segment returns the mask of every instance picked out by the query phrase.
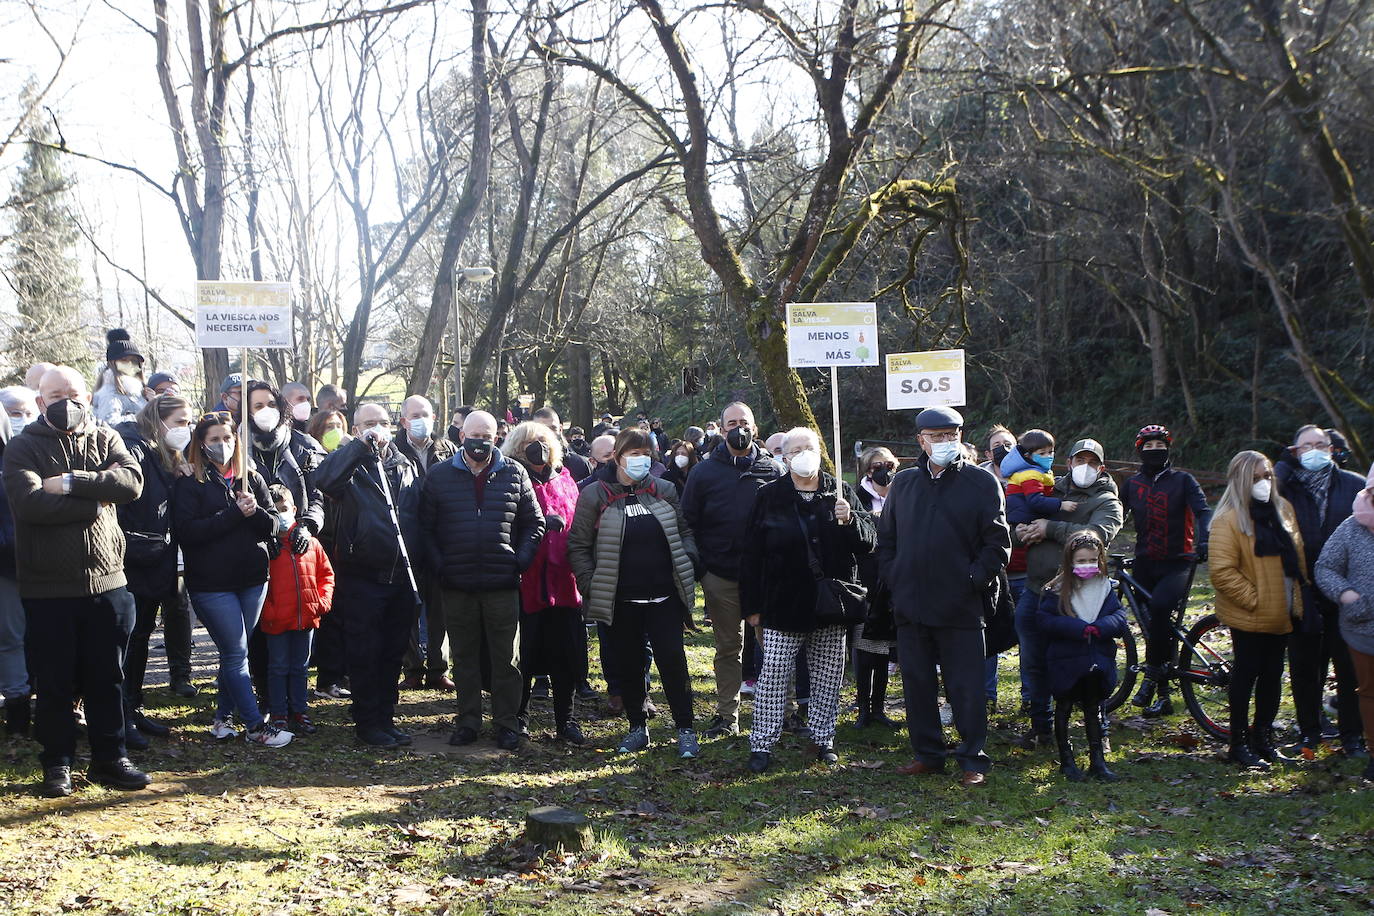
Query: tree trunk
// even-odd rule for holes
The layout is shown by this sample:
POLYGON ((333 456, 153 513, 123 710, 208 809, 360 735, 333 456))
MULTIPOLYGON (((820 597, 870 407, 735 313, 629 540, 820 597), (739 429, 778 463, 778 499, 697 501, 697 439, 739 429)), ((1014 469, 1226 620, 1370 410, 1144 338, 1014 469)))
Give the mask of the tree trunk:
POLYGON ((571 344, 568 349, 569 357, 569 389, 567 399, 567 407, 570 421, 589 431, 594 424, 593 416, 594 406, 591 388, 591 356, 589 348, 582 344, 571 344))
POLYGON ((472 89, 474 104, 473 144, 470 165, 463 191, 447 227, 431 299, 431 305, 419 342, 412 375, 407 388, 407 394, 426 394, 430 388, 454 293, 454 272, 459 251, 469 232, 486 194, 491 156, 491 106, 488 82, 486 41, 489 13, 487 0, 473 0, 472 73, 472 89))

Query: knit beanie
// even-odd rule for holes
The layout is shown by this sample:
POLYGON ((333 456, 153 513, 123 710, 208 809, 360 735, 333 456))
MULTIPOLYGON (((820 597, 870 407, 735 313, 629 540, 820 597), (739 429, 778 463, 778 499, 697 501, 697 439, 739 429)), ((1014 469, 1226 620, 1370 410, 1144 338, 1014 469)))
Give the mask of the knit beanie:
POLYGON ((143 355, 132 342, 127 330, 120 328, 108 330, 106 336, 107 340, 106 361, 112 363, 120 360, 135 358, 142 363, 144 359, 143 355))

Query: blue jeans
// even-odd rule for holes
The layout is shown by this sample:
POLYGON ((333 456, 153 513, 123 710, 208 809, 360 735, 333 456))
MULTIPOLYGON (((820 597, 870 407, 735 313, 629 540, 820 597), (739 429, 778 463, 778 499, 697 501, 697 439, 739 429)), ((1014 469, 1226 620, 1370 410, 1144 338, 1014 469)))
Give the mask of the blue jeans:
POLYGON ((289 714, 303 714, 308 711, 307 692, 307 673, 314 632, 313 628, 266 635, 268 658, 268 689, 270 708, 273 719, 284 719, 289 714))
POLYGON ((26 698, 31 695, 25 654, 26 617, 24 607, 19 596, 17 581, 0 575, 0 695, 4 700, 26 698))
POLYGON ((1046 642, 1036 623, 1036 611, 1041 597, 1039 592, 1027 588, 1022 593, 1016 605, 1014 620, 1019 642, 1021 679, 1024 701, 1029 704, 1033 729, 1039 733, 1050 733, 1053 727, 1050 699, 1047 685, 1046 642))
POLYGON ((236 708, 243 724, 251 730, 261 725, 263 721, 254 692, 248 669, 248 637, 257 625, 267 590, 266 582, 235 591, 223 592, 189 592, 190 599, 197 617, 205 627, 219 652, 217 718, 228 718, 236 708))

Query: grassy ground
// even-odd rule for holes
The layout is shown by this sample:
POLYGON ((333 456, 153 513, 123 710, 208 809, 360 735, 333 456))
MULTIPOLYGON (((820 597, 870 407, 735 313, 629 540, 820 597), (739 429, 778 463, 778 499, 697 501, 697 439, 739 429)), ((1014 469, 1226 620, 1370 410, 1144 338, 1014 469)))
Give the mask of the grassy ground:
MULTIPOLYGON (((0 912, 8 914, 71 912, 185 914, 387 913, 720 914, 1083 912, 1167 913, 1344 912, 1370 908, 1374 817, 1358 762, 1331 755, 1266 774, 1240 774, 1182 716, 1159 723, 1130 718, 1116 723, 1111 763, 1127 780, 1116 785, 1065 784, 1048 752, 1015 750, 1008 741, 1018 724, 999 716, 989 750, 996 762, 987 790, 965 792, 949 777, 905 778, 892 771, 909 757, 901 734, 842 726, 837 743, 844 764, 834 772, 802 763, 800 739, 787 738, 762 778, 745 773, 746 738, 705 743, 701 760, 679 762, 667 746, 667 725, 656 730, 661 744, 628 759, 612 753, 624 725, 610 718, 586 721, 594 748, 569 750, 551 742, 548 705, 536 708, 533 743, 517 756, 485 746, 460 755, 443 753, 449 701, 437 692, 406 693, 401 713, 431 752, 369 752, 354 745, 341 702, 317 704, 322 731, 277 752, 209 741, 210 696, 176 702, 156 689, 151 702, 179 731, 138 760, 158 778, 153 790, 123 796, 82 782, 70 800, 43 800, 32 794, 36 748, 25 740, 0 744, 0 912), (530 847, 521 839, 525 811, 542 804, 568 805, 591 817, 599 840, 591 852, 568 856, 530 847)), ((710 639, 696 634, 689 649, 700 716, 710 714, 710 639)), ((1008 707, 1016 696, 1014 655, 1003 662, 1002 695, 1008 707)))

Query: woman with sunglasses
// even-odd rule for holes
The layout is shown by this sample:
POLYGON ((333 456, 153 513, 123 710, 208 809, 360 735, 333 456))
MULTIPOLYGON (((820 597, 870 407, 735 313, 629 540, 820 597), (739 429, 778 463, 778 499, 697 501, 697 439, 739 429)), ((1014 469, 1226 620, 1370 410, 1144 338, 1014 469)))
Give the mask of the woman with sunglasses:
POLYGON ((236 457, 235 425, 228 413, 205 414, 196 425, 186 454, 193 473, 176 479, 173 485, 173 532, 183 552, 185 580, 192 606, 219 651, 217 712, 210 732, 216 740, 227 740, 239 734, 232 717, 236 710, 246 730, 247 743, 278 748, 290 742, 293 734, 272 727, 260 712, 248 673, 248 638, 256 626, 266 594, 270 543, 285 532, 261 475, 251 469, 245 472, 236 457))

